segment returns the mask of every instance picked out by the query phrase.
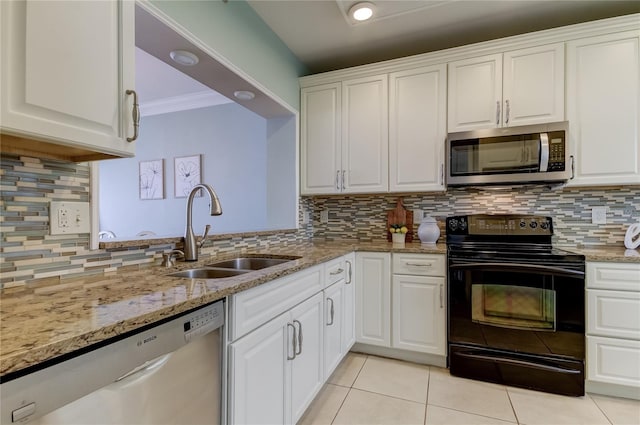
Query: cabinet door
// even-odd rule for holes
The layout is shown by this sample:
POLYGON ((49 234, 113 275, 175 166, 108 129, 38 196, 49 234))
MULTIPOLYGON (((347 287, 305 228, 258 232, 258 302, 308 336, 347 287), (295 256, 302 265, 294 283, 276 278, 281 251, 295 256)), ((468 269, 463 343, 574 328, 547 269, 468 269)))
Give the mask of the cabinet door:
POLYGON ((588 322, 587 334, 594 335, 640 340, 640 292, 631 292, 587 289, 587 317, 588 322))
POLYGON ((342 127, 342 159, 344 192, 357 193, 386 192, 388 188, 388 89, 387 74, 379 76, 368 77, 344 81, 342 85, 343 114, 342 127))
POLYGON ((345 256, 345 261, 346 272, 343 295, 343 301, 344 307, 342 345, 342 352, 346 354, 351 348, 355 342, 355 316, 356 312, 355 299, 355 283, 356 279, 355 272, 355 254, 352 254, 345 256))
POLYGON ((124 1, 82 2, 72 1, 2 1, 2 11, 1 118, 1 132, 21 137, 52 142, 81 150, 111 154, 118 156, 133 156, 134 145, 124 139, 133 134, 130 120, 133 99, 125 94, 125 90, 134 88, 134 2, 124 1))
POLYGON ((328 194, 341 192, 341 155, 341 84, 337 83, 301 89, 301 194, 328 194))
POLYGON ((399 275, 394 275, 392 298, 393 347, 403 349, 441 355, 446 355, 446 331, 444 278, 438 277, 399 275))
POLYGON ((292 340, 293 336, 292 326, 289 326, 290 312, 281 315, 230 345, 229 358, 229 423, 240 424, 276 424, 290 423, 290 378, 290 369, 287 358, 293 356, 292 340))
POLYGON ((562 121, 564 120, 564 43, 559 43, 515 51, 506 52, 503 57, 503 126, 513 126, 562 121))
POLYGON ((343 356, 342 345, 342 338, 343 296, 343 291, 344 281, 341 281, 324 290, 325 306, 324 352, 325 377, 328 378, 340 362, 343 356))
POLYGON ((324 323, 323 294, 319 293, 292 309, 291 314, 292 322, 296 328, 298 348, 295 358, 290 362, 292 368, 291 375, 292 379, 291 383, 292 411, 293 423, 297 422, 319 391, 324 383, 323 356, 323 331, 324 323))
POLYGON ((392 73, 389 77, 390 90, 389 99, 389 153, 390 191, 402 192, 407 191, 444 191, 444 154, 443 150, 446 137, 446 64, 445 64, 392 73))
POLYGON ((571 186, 634 184, 640 183, 639 99, 640 49, 640 32, 632 31, 571 41, 567 45, 567 117, 570 125, 569 130, 571 149, 575 163, 575 178, 569 181, 571 186))
POLYGON ((620 339, 587 336, 586 340, 587 350, 587 380, 615 384, 630 386, 640 388, 640 341, 636 341, 620 339))
POLYGON ((484 128, 500 127, 502 123, 501 113, 502 89, 502 54, 496 54, 453 62, 449 63, 448 76, 448 131, 453 132, 484 128))
POLYGON ((391 314, 390 314, 391 292, 390 253, 381 253, 363 252, 356 254, 356 341, 360 343, 389 347, 391 343, 390 332, 391 314))

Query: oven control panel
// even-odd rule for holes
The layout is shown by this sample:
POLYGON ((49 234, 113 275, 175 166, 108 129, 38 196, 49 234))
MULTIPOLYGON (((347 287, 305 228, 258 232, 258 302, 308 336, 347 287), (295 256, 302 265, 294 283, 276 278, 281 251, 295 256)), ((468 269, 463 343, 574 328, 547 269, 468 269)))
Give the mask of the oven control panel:
POLYGON ((447 229, 448 233, 454 235, 536 235, 549 236, 553 234, 552 217, 523 215, 482 215, 469 215, 448 217, 446 221, 447 229))

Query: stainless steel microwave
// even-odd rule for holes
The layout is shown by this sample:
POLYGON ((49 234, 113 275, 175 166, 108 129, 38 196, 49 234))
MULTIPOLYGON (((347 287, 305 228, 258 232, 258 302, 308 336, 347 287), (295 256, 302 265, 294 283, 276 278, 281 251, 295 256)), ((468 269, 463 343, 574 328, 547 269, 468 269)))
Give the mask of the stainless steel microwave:
POLYGON ((571 176, 570 154, 568 144, 568 121, 544 124, 503 128, 486 129, 465 132, 449 133, 446 143, 446 181, 448 186, 457 186, 499 184, 519 184, 533 182, 562 182, 568 180, 571 176))

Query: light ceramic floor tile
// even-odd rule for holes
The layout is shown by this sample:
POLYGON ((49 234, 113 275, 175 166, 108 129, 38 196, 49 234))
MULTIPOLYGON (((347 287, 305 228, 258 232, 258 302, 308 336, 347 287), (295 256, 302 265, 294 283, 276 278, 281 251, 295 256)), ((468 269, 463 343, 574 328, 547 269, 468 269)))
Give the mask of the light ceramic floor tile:
POLYGON ((361 424, 365 425, 384 424, 394 425, 401 424, 405 425, 416 424, 423 425, 425 414, 425 405, 423 404, 395 398, 359 390, 354 388, 350 390, 333 423, 334 425, 347 424, 352 425, 361 424))
POLYGON ((369 356, 366 361, 355 382, 352 387, 364 390, 425 404, 429 379, 429 367, 412 363, 377 357, 369 356))
POLYGON ((610 421, 615 425, 636 425, 640 424, 640 401, 589 394, 589 395, 610 421))
POLYGON ((426 425, 471 425, 510 425, 514 423, 492 418, 454 410, 431 405, 427 405, 426 420, 426 425))
POLYGON ((594 402, 589 396, 578 397, 564 396, 517 388, 508 387, 508 392, 519 422, 528 425, 545 425, 552 424, 556 425, 569 424, 573 425, 584 424, 604 424, 609 425, 610 423, 594 402))
POLYGON ((515 416, 505 386, 451 376, 448 370, 439 368, 431 367, 428 396, 428 404, 507 421, 516 422, 515 416))
POLYGON ((316 397, 298 423, 300 425, 326 425, 331 424, 347 395, 350 388, 328 384, 326 384, 316 397))
POLYGON ((329 383, 347 387, 351 387, 355 381, 368 355, 363 354, 353 353, 349 352, 345 357, 328 380, 329 383))

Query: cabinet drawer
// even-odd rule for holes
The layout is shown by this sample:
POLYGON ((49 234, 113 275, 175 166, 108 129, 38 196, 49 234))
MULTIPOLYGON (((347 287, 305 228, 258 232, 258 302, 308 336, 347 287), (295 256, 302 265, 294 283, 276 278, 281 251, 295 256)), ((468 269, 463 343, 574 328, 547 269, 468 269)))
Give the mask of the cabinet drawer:
POLYGON ((323 281, 322 276, 323 266, 321 265, 273 281, 233 295, 229 299, 229 318, 230 329, 229 333, 231 340, 235 340, 313 295, 323 290, 323 281))
POLYGON ((608 337, 626 338, 640 340, 640 293, 619 291, 598 290, 588 289, 587 291, 588 311, 587 309, 588 324, 587 333, 590 335, 598 335, 608 337))
POLYGON ((345 272, 346 268, 345 265, 344 256, 325 263, 325 288, 326 288, 346 277, 345 272))
POLYGON ((617 290, 628 291, 640 291, 640 263, 609 263, 587 262, 586 269, 586 282, 588 288, 593 288, 617 290))
POLYGON ((423 275, 444 277, 446 275, 445 268, 445 256, 437 254, 398 254, 394 253, 392 261, 393 261, 392 270, 393 274, 423 275))
POLYGON ((608 383, 640 387, 640 341, 633 341, 610 338, 594 337, 587 337, 587 380, 608 383))

